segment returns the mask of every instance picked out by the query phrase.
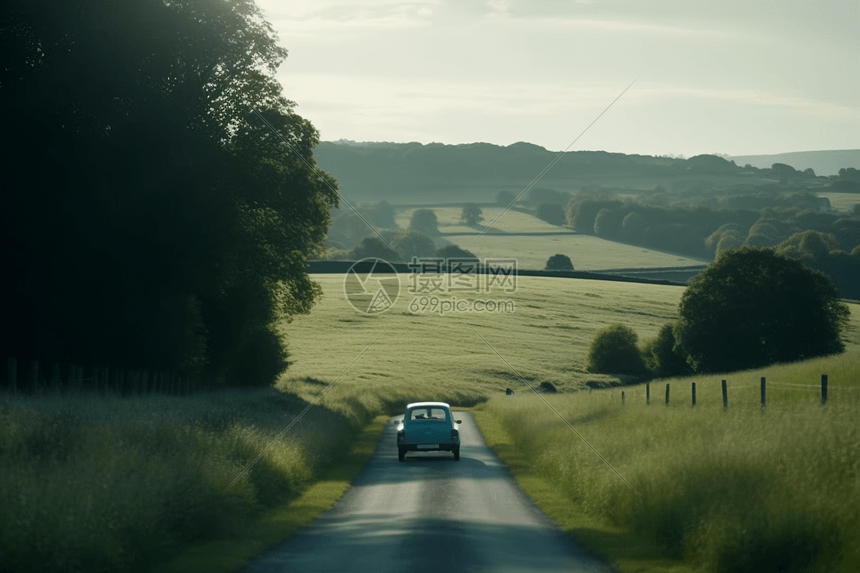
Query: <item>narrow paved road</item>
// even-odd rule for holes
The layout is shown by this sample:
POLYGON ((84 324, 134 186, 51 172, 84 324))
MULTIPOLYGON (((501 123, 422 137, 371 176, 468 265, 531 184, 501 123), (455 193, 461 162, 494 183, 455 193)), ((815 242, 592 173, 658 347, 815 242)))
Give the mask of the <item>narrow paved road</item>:
POLYGON ((570 540, 525 495, 484 440, 470 413, 455 413, 461 421, 461 459, 456 463, 449 452, 410 452, 403 463, 398 462, 394 424, 387 425, 378 448, 369 464, 335 507, 284 544, 261 554, 244 569, 248 572, 351 572, 397 573, 435 571, 477 572, 576 572, 611 573, 613 569, 570 540))

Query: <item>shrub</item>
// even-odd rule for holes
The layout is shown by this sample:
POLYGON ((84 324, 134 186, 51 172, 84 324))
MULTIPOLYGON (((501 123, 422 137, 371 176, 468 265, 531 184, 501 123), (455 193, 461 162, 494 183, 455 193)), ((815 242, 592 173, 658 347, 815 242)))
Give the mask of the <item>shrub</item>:
POLYGON ((547 381, 543 381, 545 382, 541 382, 538 388, 541 392, 546 393, 550 393, 554 394, 559 392, 553 383, 547 381))
POLYGON ((456 245, 449 245, 437 250, 433 255, 438 258, 455 259, 461 259, 465 258, 472 259, 478 259, 478 257, 471 252, 456 245))
POLYGON ((366 258, 377 258, 389 261, 395 261, 400 260, 400 255, 377 237, 370 237, 363 240, 360 246, 355 248, 352 253, 353 260, 360 260, 366 258))
POLYGON ((691 373, 691 369, 686 361, 686 357, 680 352, 675 350, 676 342, 672 324, 665 324, 660 330, 657 336, 646 343, 643 350, 643 358, 649 370, 655 377, 663 377, 682 376, 691 373))
POLYGON ((410 232, 394 237, 392 245, 400 255, 401 260, 409 261, 414 257, 430 257, 436 250, 434 240, 423 234, 415 231, 410 232))
POLYGON ((546 270, 574 270, 571 259, 567 256, 562 254, 556 254, 549 258, 546 264, 546 270))
POLYGON ((637 346, 638 337, 634 331, 626 325, 616 324, 608 327, 597 333, 589 348, 586 363, 587 370, 594 373, 643 375, 646 371, 642 355, 637 346))

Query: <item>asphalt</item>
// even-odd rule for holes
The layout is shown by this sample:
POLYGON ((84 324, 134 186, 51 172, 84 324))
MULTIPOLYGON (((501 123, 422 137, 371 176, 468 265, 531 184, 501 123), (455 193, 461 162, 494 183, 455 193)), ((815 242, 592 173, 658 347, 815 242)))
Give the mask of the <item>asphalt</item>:
POLYGON ((488 448, 471 414, 458 412, 454 415, 461 420, 461 460, 455 462, 449 452, 409 452, 404 463, 398 463, 394 423, 389 423, 371 460, 339 502, 310 526, 291 537, 288 541, 261 554, 242 570, 248 572, 352 572, 397 573, 435 571, 518 573, 525 572, 578 572, 609 573, 615 570, 566 535, 525 495, 493 451, 488 448))

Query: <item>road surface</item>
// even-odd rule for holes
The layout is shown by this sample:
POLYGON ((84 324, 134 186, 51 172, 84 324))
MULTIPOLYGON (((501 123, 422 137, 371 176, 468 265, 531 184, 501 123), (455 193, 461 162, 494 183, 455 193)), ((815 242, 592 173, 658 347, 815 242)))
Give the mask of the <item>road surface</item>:
POLYGON ((394 424, 387 425, 373 458, 334 508, 283 544, 261 554, 243 569, 248 573, 302 572, 398 573, 436 571, 521 573, 526 572, 575 572, 610 573, 614 570, 567 537, 521 490, 495 454, 486 444, 470 414, 459 412, 454 415, 461 420, 461 460, 456 462, 449 452, 409 452, 404 463, 398 463, 394 424))

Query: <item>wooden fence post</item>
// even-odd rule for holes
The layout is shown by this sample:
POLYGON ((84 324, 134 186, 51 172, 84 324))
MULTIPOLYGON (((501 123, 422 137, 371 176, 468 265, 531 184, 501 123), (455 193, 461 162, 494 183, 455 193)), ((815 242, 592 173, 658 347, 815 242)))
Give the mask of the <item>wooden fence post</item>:
POLYGON ((727 382, 726 380, 722 380, 721 387, 722 385, 722 394, 724 410, 728 408, 728 399, 727 386, 727 382))
POLYGON ((621 394, 621 402, 623 406, 625 403, 625 393, 622 389, 621 394))
POLYGON ((828 374, 821 374, 821 405, 824 406, 826 405, 828 397, 828 374))
POLYGON ((669 405, 670 397, 670 384, 668 383, 666 384, 665 401, 666 405, 669 405))
POLYGON ((696 383, 692 381, 692 406, 696 406, 696 383))
POLYGON ((38 394, 39 386, 39 364, 37 360, 33 360, 31 364, 30 377, 30 389, 33 395, 38 394))
POLYGON ((646 405, 650 405, 650 383, 646 383, 646 405))
POLYGON ((763 413, 766 406, 766 377, 761 377, 761 407, 763 413))
POLYGON ((8 357, 7 379, 7 383, 9 386, 13 395, 17 394, 17 361, 15 357, 8 357))

